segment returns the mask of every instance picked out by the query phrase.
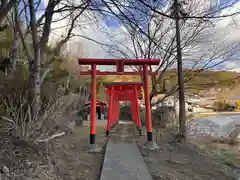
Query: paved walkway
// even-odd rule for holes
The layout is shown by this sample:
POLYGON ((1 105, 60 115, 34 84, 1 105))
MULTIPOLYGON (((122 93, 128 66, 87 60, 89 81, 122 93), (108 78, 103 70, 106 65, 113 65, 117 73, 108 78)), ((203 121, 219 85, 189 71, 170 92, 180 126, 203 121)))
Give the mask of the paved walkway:
POLYGON ((152 180, 152 178, 136 144, 134 138, 135 129, 134 131, 134 125, 130 123, 120 123, 116 129, 115 133, 111 137, 108 142, 103 166, 100 180, 152 180))

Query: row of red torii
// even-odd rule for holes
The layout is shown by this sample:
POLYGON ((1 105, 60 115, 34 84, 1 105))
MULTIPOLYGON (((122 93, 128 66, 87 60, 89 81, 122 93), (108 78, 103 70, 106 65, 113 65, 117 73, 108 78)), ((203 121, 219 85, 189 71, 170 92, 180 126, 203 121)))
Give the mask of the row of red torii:
POLYGON ((104 83, 105 88, 107 88, 108 99, 109 103, 108 112, 108 116, 106 128, 106 134, 108 137, 110 129, 112 125, 117 123, 119 114, 119 101, 131 101, 131 106, 132 118, 136 123, 140 136, 142 132, 138 103, 138 98, 140 94, 142 85, 144 88, 145 110, 146 125, 147 133, 147 140, 152 142, 152 126, 151 113, 149 92, 148 83, 148 76, 157 74, 155 72, 151 72, 148 70, 148 66, 153 65, 159 65, 160 60, 156 59, 88 59, 78 59, 78 65, 91 65, 91 70, 87 71, 81 71, 80 74, 83 75, 91 75, 91 93, 90 116, 90 144, 93 145, 95 144, 96 127, 96 78, 97 75, 139 75, 143 77, 143 82, 120 82, 104 83), (98 71, 96 67, 98 65, 105 65, 116 66, 116 72, 102 72, 98 71), (130 65, 128 66, 137 65, 143 67, 143 71, 139 72, 124 72, 124 65, 130 65))

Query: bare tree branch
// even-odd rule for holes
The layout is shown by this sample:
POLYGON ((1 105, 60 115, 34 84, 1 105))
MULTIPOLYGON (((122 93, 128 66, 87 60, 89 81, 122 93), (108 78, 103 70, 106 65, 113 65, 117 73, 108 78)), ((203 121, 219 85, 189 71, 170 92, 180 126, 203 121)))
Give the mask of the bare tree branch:
POLYGON ((9 12, 13 7, 14 5, 17 1, 18 0, 10 0, 9 2, 3 1, 1 2, 0 11, 0 22, 2 22, 2 20, 6 17, 9 12))

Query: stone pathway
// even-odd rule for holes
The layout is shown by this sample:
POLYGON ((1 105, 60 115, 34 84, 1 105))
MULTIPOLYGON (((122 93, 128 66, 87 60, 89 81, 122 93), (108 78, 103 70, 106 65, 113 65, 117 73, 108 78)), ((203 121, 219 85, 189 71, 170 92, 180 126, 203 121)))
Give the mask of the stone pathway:
POLYGON ((100 180, 115 180, 113 179, 120 180, 152 180, 152 178, 140 152, 135 142, 134 135, 135 137, 135 126, 133 123, 125 122, 120 122, 115 131, 109 140, 106 148, 105 157, 100 180))

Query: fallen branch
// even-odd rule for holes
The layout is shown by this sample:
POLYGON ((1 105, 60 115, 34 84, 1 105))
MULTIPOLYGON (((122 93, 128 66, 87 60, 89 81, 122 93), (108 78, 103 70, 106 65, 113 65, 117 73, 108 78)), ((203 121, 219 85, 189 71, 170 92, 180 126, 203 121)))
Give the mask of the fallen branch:
POLYGON ((64 132, 60 132, 62 133, 58 133, 46 138, 47 139, 37 140, 36 141, 37 143, 42 142, 47 142, 54 139, 54 138, 61 137, 67 134, 64 132))
POLYGON ((13 123, 14 123, 14 121, 4 116, 2 116, 2 119, 8 122, 13 123))

